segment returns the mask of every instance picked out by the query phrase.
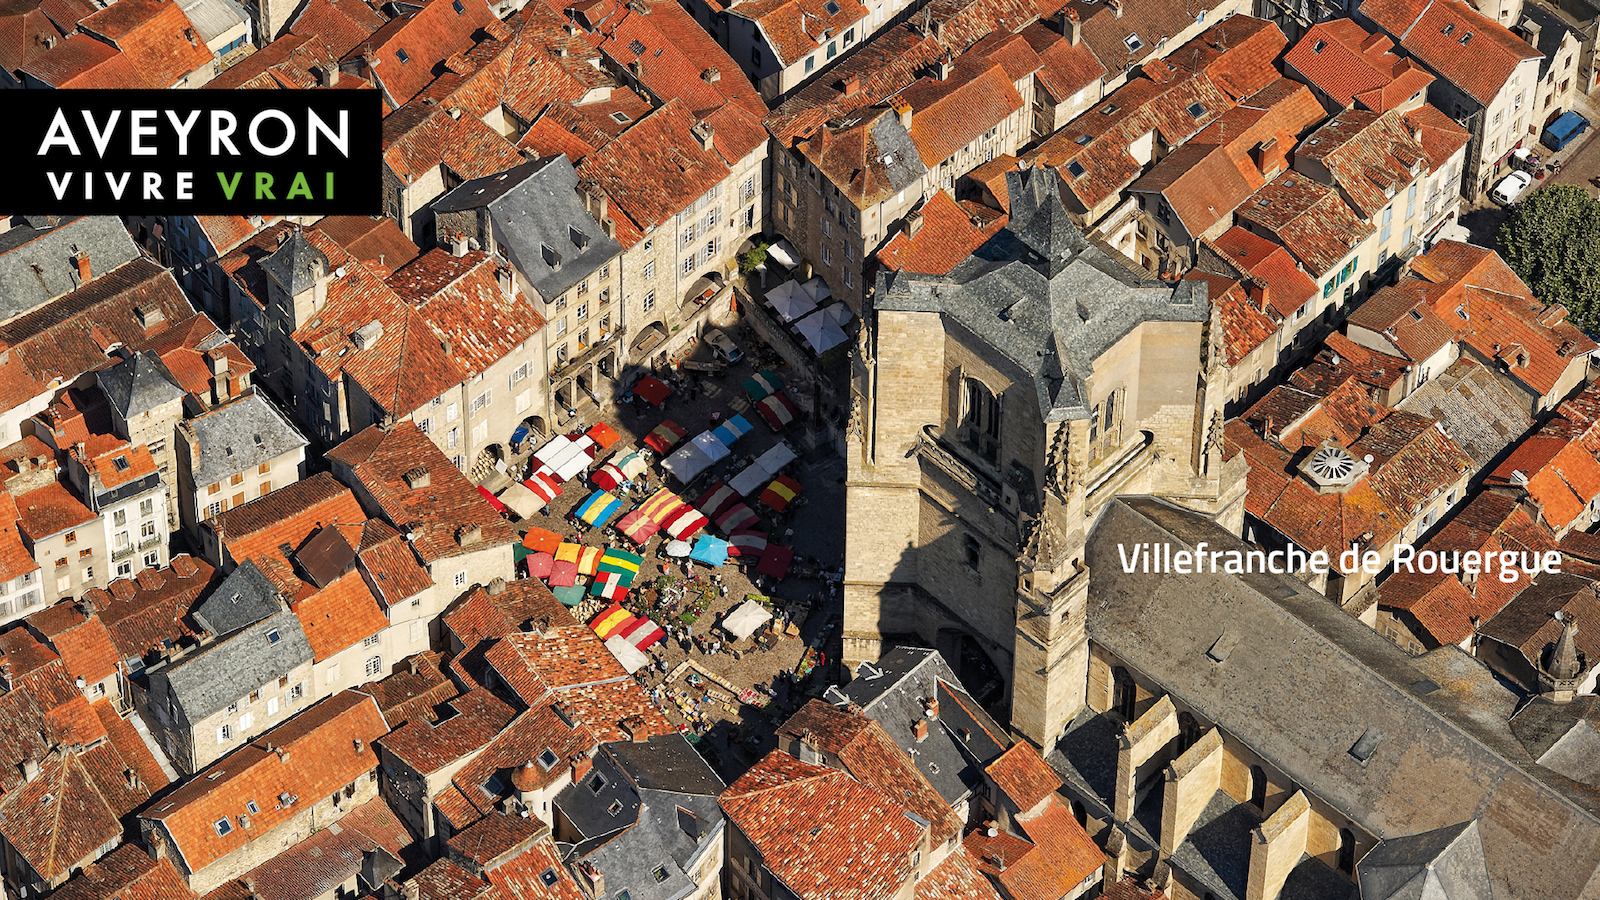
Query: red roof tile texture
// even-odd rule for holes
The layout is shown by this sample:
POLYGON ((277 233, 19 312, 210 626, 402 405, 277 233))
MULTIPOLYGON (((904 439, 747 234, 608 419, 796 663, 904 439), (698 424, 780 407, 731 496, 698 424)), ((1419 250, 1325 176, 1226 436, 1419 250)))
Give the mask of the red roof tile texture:
POLYGON ((173 87, 192 73, 203 69, 209 78, 213 54, 185 14, 181 5, 161 0, 136 0, 126 3, 119 1, 81 20, 78 27, 86 33, 102 37, 114 44, 154 88, 173 87))
POLYGON ((454 712, 436 722, 421 718, 414 719, 381 738, 379 742, 384 749, 421 774, 427 775, 479 752, 498 736, 516 715, 511 707, 483 688, 476 688, 451 700, 447 706, 454 712))
POLYGON ((1521 60, 1541 57, 1540 52, 1507 29, 1459 0, 1376 0, 1362 5, 1361 13, 1397 40, 1401 48, 1480 103, 1488 105, 1505 86, 1521 60))
POLYGON ((1052 796, 1041 813, 1018 823, 1035 846, 1018 861, 1008 861, 1005 870, 997 876, 1008 895, 1016 900, 1050 900, 1064 896, 1098 873, 1106 857, 1060 799, 1052 796))
POLYGON ((892 895, 910 876, 911 855, 923 838, 923 828, 904 815, 899 803, 841 771, 804 763, 776 749, 719 796, 725 813, 756 848, 768 869, 789 889, 808 900, 844 900, 855 897, 892 895))
POLYGON ((1352 19, 1343 18, 1313 25, 1284 58, 1285 68, 1294 70, 1339 106, 1348 108, 1356 105, 1382 114, 1405 102, 1432 82, 1433 77, 1411 60, 1402 58, 1393 52, 1394 43, 1386 35, 1369 33, 1352 19))
POLYGON ((163 826, 191 871, 198 871, 244 846, 251 838, 298 814, 302 805, 328 795, 376 767, 378 761, 372 744, 388 730, 374 700, 363 694, 347 690, 326 699, 209 767, 204 777, 196 777, 141 814, 141 818, 157 821, 163 826), (254 800, 260 812, 251 815, 252 829, 239 828, 236 817, 245 813, 245 803, 254 800), (224 819, 234 820, 226 835, 219 835, 215 823, 224 819), (285 805, 279 797, 297 798, 285 805))
POLYGON ((23 73, 57 89, 82 89, 145 88, 155 87, 128 56, 109 44, 85 34, 74 32, 41 55, 21 67, 23 73))
POLYGON ((943 275, 1001 229, 1009 219, 1003 216, 984 222, 981 227, 943 190, 939 190, 920 208, 920 221, 897 233, 878 254, 879 261, 889 269, 925 274, 943 275))
POLYGON ((389 432, 372 426, 327 453, 330 461, 348 467, 393 526, 402 532, 413 534, 412 544, 425 564, 487 547, 512 543, 516 537, 509 524, 484 502, 477 490, 412 422, 402 422, 389 432), (420 467, 430 474, 428 486, 409 487, 405 476, 420 467))
POLYGON ((1029 743, 1019 741, 986 768, 986 772, 1000 790, 1023 812, 1027 812, 1047 797, 1052 795, 1063 786, 1062 780, 1029 743))
POLYGON ((125 843, 59 887, 53 895, 64 900, 194 900, 195 895, 186 885, 170 859, 154 860, 137 844, 125 843))
POLYGON ((918 880, 915 889, 914 900, 1000 900, 1000 896, 979 867, 975 856, 964 845, 951 852, 927 877, 918 880))
POLYGON ((139 657, 161 649, 167 641, 177 643, 194 635, 187 621, 187 613, 211 583, 216 570, 208 563, 187 555, 180 555, 166 568, 158 571, 159 583, 150 588, 135 579, 118 579, 107 588, 87 591, 83 598, 95 606, 99 619, 104 625, 120 659, 139 657))
POLYGON ((378 28, 345 54, 345 60, 363 59, 365 68, 393 106, 400 106, 416 95, 434 78, 434 66, 473 46, 475 33, 497 19, 484 0, 431 0, 419 10, 399 17, 378 28))

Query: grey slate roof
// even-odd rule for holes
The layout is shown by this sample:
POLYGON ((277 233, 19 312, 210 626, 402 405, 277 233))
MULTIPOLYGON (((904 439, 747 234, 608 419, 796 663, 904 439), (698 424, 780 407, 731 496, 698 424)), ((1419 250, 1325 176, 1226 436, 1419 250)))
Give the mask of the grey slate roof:
POLYGON ((261 687, 289 674, 293 669, 312 660, 313 653, 296 615, 292 611, 284 610, 272 617, 236 633, 150 676, 152 696, 161 697, 170 688, 189 723, 197 723, 261 687))
POLYGON ((626 892, 635 900, 670 900, 688 895, 695 885, 687 873, 696 857, 721 840, 723 816, 716 796, 725 786, 689 743, 676 733, 652 738, 647 742, 616 742, 603 745, 590 774, 579 784, 568 785, 554 799, 557 807, 587 839, 572 847, 571 856, 589 861, 606 876, 607 891, 626 892), (592 789, 597 774, 603 781, 598 792, 592 789), (658 881, 653 873, 664 868, 666 877, 658 881))
POLYGON ((311 244, 301 229, 296 228, 288 231, 284 243, 261 261, 262 270, 292 296, 313 287, 318 277, 329 270, 330 262, 324 253, 311 244))
POLYGON ((1448 434, 1473 461, 1475 469, 1483 469, 1507 447, 1516 441, 1532 427, 1532 420, 1526 410, 1491 371, 1473 359, 1462 357, 1442 373, 1415 390, 1398 405, 1399 409, 1424 416, 1440 423, 1448 434))
POLYGON ((891 191, 898 192, 921 180, 927 171, 916 145, 896 114, 890 113, 882 114, 872 127, 872 138, 876 150, 869 149, 884 165, 891 191))
POLYGON ((96 377, 99 385, 121 417, 126 420, 173 400, 182 400, 185 392, 170 380, 157 359, 137 350, 128 358, 99 372, 96 377))
POLYGON ((1465 822, 1412 836, 1383 841, 1363 858, 1357 868, 1362 900, 1471 900, 1493 896, 1485 865, 1484 845, 1476 822, 1465 822))
POLYGON ((199 624, 215 635, 224 636, 267 619, 276 614, 282 609, 277 589, 252 561, 246 561, 224 578, 204 601, 194 608, 192 614, 199 624))
POLYGON ((251 470, 284 454, 306 446, 308 442, 273 405, 258 394, 251 394, 239 400, 208 412, 189 421, 199 443, 199 455, 195 461, 194 484, 200 487, 223 481, 234 474, 251 470))
POLYGON ((1556 703, 1542 697, 1536 697, 1510 720, 1511 729, 1531 755, 1543 765, 1577 781, 1600 787, 1600 697, 1591 694, 1578 696, 1568 703, 1556 703))
POLYGON ((436 213, 487 207, 497 245, 543 300, 552 301, 621 252, 621 246, 604 231, 579 198, 577 173, 564 154, 524 163, 506 171, 465 182, 433 204, 436 213))
POLYGON ((901 748, 911 754, 919 769, 946 802, 954 805, 974 792, 983 779, 983 770, 1010 746, 1005 730, 990 718, 965 690, 941 655, 931 648, 895 647, 874 663, 862 663, 847 686, 828 689, 823 698, 833 703, 850 702, 860 706, 864 715, 880 723, 901 748), (923 716, 923 699, 936 695, 939 700, 939 728, 931 729, 926 739, 918 743, 908 725, 923 716))
POLYGON ((938 312, 1000 352, 1034 380, 1044 420, 1053 422, 1089 416, 1084 383, 1096 358, 1142 323, 1151 321, 1205 323, 1211 314, 1205 282, 1190 280, 1169 283, 1137 276, 1118 254, 1088 240, 1073 223, 1060 198, 1058 177, 1050 170, 1027 170, 1006 173, 1012 211, 1009 224, 944 277, 900 273, 881 273, 877 294, 876 309, 938 312))
POLYGON ((48 224, 52 220, 29 216, 29 224, 16 227, 0 235, 0 322, 6 321, 81 286, 73 255, 79 251, 88 253, 92 277, 96 277, 140 257, 140 250, 120 221, 115 216, 85 216, 48 224))
POLYGON ((1260 754, 1291 780, 1384 840, 1477 820, 1496 899, 1580 897, 1600 866, 1600 792, 1536 764, 1506 725, 1517 698, 1458 647, 1449 644, 1414 659, 1296 579, 1287 576, 1202 574, 1179 578, 1121 570, 1117 546, 1164 541, 1186 549, 1203 540, 1216 550, 1245 550, 1249 546, 1204 517, 1153 498, 1124 497, 1107 504, 1091 532, 1086 560, 1092 573, 1086 630, 1097 645, 1169 691, 1173 700, 1260 754), (1350 753, 1351 747, 1369 731, 1382 736, 1364 765, 1350 753), (1220 664, 1206 653, 1227 631, 1240 638, 1220 664))
MULTIPOLYGON (((1576 31, 1554 12, 1533 3, 1522 4, 1523 23, 1519 23, 1519 32, 1529 22, 1537 23, 1540 30, 1533 44, 1542 55, 1539 64, 1537 79, 1542 82, 1548 75, 1552 66, 1559 64, 1561 60, 1556 56, 1567 33, 1576 31)), ((1581 50, 1573 52, 1573 56, 1581 55, 1581 50)), ((1575 35, 1578 41, 1582 41, 1581 35, 1575 35)))

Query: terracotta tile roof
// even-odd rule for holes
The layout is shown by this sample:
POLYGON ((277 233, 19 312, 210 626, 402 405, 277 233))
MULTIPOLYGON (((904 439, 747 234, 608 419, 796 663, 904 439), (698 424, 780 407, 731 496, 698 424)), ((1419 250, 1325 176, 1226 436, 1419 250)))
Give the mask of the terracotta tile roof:
MULTIPOLYGON (((925 166, 933 168, 1023 107, 1023 102, 1009 74, 998 61, 988 58, 976 58, 977 48, 957 59, 954 69, 948 78, 927 77, 920 79, 897 94, 895 99, 912 107, 912 124, 909 133, 925 166)), ((1039 66, 1038 58, 1029 51, 1028 56, 1032 57, 1030 72, 1039 66)))
MULTIPOLYGON (((417 885, 419 900, 486 900, 497 895, 494 886, 470 873, 446 856, 432 863, 411 880, 417 885)), ((455 823, 459 826, 466 823, 455 823)))
POLYGON ((0 489, 0 581, 10 581, 31 572, 37 572, 41 568, 23 543, 19 527, 20 515, 16 502, 9 493, 0 489))
POLYGON ((1320 396, 1353 379, 1363 385, 1385 391, 1392 389, 1402 380, 1411 364, 1405 359, 1380 352, 1358 345, 1342 334, 1335 332, 1324 339, 1323 347, 1311 362, 1289 374, 1288 384, 1320 396))
POLYGON ((1134 78, 1107 97, 1094 109, 1071 121, 1023 159, 1057 169, 1078 206, 1091 210, 1132 182, 1144 166, 1128 153, 1129 147, 1152 130, 1169 146, 1178 146, 1191 138, 1242 100, 1272 84, 1279 76, 1271 64, 1286 42, 1276 25, 1246 16, 1235 16, 1216 25, 1165 58, 1147 63, 1142 77, 1134 78))
POLYGON ((993 879, 997 878, 1007 866, 1022 858, 1033 849, 1034 845, 1023 837, 1000 830, 992 838, 983 827, 970 831, 963 842, 962 850, 973 860, 979 871, 993 879))
MULTIPOLYGON (((486 654, 487 659, 503 677, 511 678, 516 667, 530 669, 539 675, 542 682, 550 688, 559 689, 572 686, 627 679, 627 672, 588 626, 580 624, 557 624, 540 634, 520 633, 508 635, 486 654)), ((536 696, 523 699, 531 701, 540 699, 536 696)))
POLYGON ((159 570, 159 584, 152 588, 132 579, 119 579, 104 590, 96 589, 85 593, 84 599, 94 604, 120 659, 143 657, 162 648, 165 642, 178 643, 195 635, 187 622, 187 612, 210 584, 215 571, 208 562, 181 554, 166 568, 159 570))
POLYGON ((477 375, 507 356, 543 328, 546 321, 519 292, 509 294, 498 279, 505 264, 481 251, 470 251, 459 259, 443 248, 435 248, 396 271, 386 280, 394 292, 422 314, 427 323, 450 339, 450 358, 469 376, 477 375))
POLYGON ((68 675, 74 678, 82 678, 90 685, 117 674, 120 658, 105 626, 97 616, 86 616, 81 606, 75 603, 59 603, 25 619, 29 628, 41 636, 60 656, 68 675))
POLYGON ((1545 394, 1552 390, 1568 368, 1597 345, 1565 318, 1565 309, 1555 304, 1546 305, 1531 296, 1530 291, 1494 251, 1453 241, 1440 241, 1424 256, 1413 259, 1409 266, 1414 278, 1404 278, 1395 286, 1422 294, 1442 319, 1456 328, 1457 337, 1483 358, 1498 361, 1505 372, 1545 394))
POLYGON ((267 301, 267 284, 268 278, 259 261, 279 249, 279 237, 293 230, 294 226, 287 222, 281 222, 255 234, 243 244, 218 259, 217 266, 238 285, 244 299, 255 304, 258 309, 264 309, 267 301))
POLYGON ((83 32, 105 38, 116 46, 153 87, 164 88, 173 86, 196 70, 205 69, 208 76, 213 55, 204 39, 186 16, 181 5, 163 0, 135 0, 125 3, 119 1, 81 20, 79 27, 83 32))
POLYGON ((133 445, 114 435, 94 435, 84 448, 85 452, 80 456, 76 448, 68 451, 68 456, 81 463, 93 478, 98 480, 101 490, 111 490, 157 473, 157 466, 147 446, 143 444, 133 445))
POLYGON ((321 526, 339 523, 363 524, 367 518, 353 492, 324 471, 214 516, 210 524, 230 560, 236 565, 265 554, 283 555, 279 548, 283 543, 296 548, 321 526))
POLYGON ((105 364, 109 348, 117 342, 132 346, 195 312, 170 273, 152 260, 143 258, 126 263, 39 308, 0 324, 0 346, 9 347, 9 361, 0 364, 0 406, 10 409, 62 382, 68 382, 105 364), (147 331, 140 326, 134 309, 159 310, 164 318, 147 331))
MULTIPOLYGON (((736 111, 755 124, 768 112, 765 104, 738 64, 680 4, 668 3, 634 7, 619 7, 610 15, 598 17, 590 41, 619 69, 628 69, 635 61, 640 65, 638 81, 660 100, 681 102, 697 119, 708 119, 715 110, 736 111), (634 41, 645 46, 642 54, 633 49, 634 41)), ((753 152, 765 139, 757 123, 752 131, 746 131, 739 140, 717 147, 729 164, 753 152)), ((862 8, 851 0, 845 0, 840 6, 862 8)), ((809 7, 816 0, 800 0, 809 7)))
POLYGON ((1184 280, 1203 281, 1208 284, 1208 296, 1217 308, 1222 330, 1222 342, 1229 365, 1236 365, 1257 348, 1272 338, 1279 331, 1281 320, 1274 315, 1262 311, 1260 303, 1251 300, 1242 284, 1234 278, 1213 273, 1197 266, 1184 274, 1184 280))
POLYGON ((312 227, 331 238, 352 257, 370 264, 380 265, 393 272, 420 256, 420 250, 404 233, 394 219, 387 216, 328 216, 320 220, 312 227))
POLYGON ((1296 157, 1321 163, 1363 218, 1374 218, 1400 192, 1419 177, 1412 172, 1428 162, 1427 154, 1406 127, 1400 113, 1394 110, 1381 114, 1365 110, 1344 110, 1320 127, 1297 148, 1296 157))
POLYGON ((626 720, 634 721, 633 730, 647 736, 673 733, 674 729, 593 632, 583 624, 547 626, 541 633, 511 633, 488 649, 484 655, 485 663, 526 707, 555 703, 566 717, 587 728, 601 741, 630 739, 619 725, 626 720))
MULTIPOLYGON (((158 760, 133 723, 121 716, 109 700, 101 699, 92 704, 93 710, 100 721, 122 762, 137 775, 146 794, 146 798, 157 793, 170 783, 158 760)), ((131 810, 119 810, 119 815, 124 815, 131 810)))
POLYGON ((85 766, 82 754, 70 750, 54 752, 40 761, 39 775, 8 794, 0 805, 0 831, 18 854, 44 881, 52 881, 95 860, 104 846, 115 843, 123 833, 115 812, 109 805, 85 766))
POLYGON ((438 708, 459 694, 454 684, 438 667, 438 653, 425 652, 408 657, 407 664, 381 680, 369 682, 361 686, 361 691, 374 697, 387 722, 396 729, 414 719, 437 723, 439 717, 438 708))
POLYGON ((1035 76, 1038 89, 1042 89, 1053 102, 1059 104, 1068 102, 1080 91, 1104 77, 1108 71, 1085 42, 1074 45, 1057 31, 1042 21, 1030 24, 1019 32, 1039 56, 1041 65, 1035 76))
POLYGON ((1453 155, 1464 147, 1470 138, 1470 133, 1431 104, 1424 105, 1403 115, 1403 119, 1423 148, 1428 157, 1430 169, 1437 172, 1453 155))
POLYGON ((98 520, 98 516, 90 510, 59 481, 25 493, 17 498, 19 513, 18 524, 23 534, 34 542, 98 520))
POLYGON ((730 5, 727 11, 730 16, 750 20, 758 28, 783 68, 796 64, 804 57, 820 48, 830 36, 837 37, 866 17, 868 10, 855 0, 827 4, 820 0, 743 0, 730 5))
POLYGON ((1032 818, 1018 821, 1022 829, 1035 846, 1019 860, 1009 863, 997 877, 1007 895, 1018 900, 1050 900, 1064 896, 1095 874, 1105 862, 1105 855, 1079 824, 1059 798, 1051 797, 1047 802, 1045 810, 1032 818))
POLYGON ((265 900, 308 900, 328 894, 362 872, 366 855, 381 850, 398 861, 403 847, 412 841, 409 835, 383 798, 374 798, 350 811, 338 821, 338 828, 323 828, 252 869, 236 881, 246 886, 246 895, 265 900))
POLYGON ((344 55, 346 61, 363 59, 365 68, 393 105, 402 105, 418 94, 434 77, 434 68, 452 56, 473 47, 475 33, 497 19, 484 0, 432 0, 419 10, 393 19, 370 34, 344 55))
POLYGON ((425 564, 487 547, 513 542, 516 537, 509 524, 482 500, 481 494, 414 424, 404 421, 387 433, 373 426, 327 452, 329 460, 349 468, 395 528, 414 536, 412 544, 425 564), (408 488, 405 475, 419 468, 430 473, 429 486, 408 488))
POLYGON ((1427 359, 1456 337, 1457 330, 1451 322, 1441 318, 1415 281, 1403 281, 1398 284, 1383 288, 1371 296, 1351 313, 1348 320, 1351 324, 1382 334, 1401 355, 1415 363, 1427 359))
POLYGON ((361 572, 353 569, 325 587, 291 605, 305 632, 317 663, 325 660, 373 635, 377 635, 389 626, 388 619, 372 595, 361 572))
POLYGON ((235 750, 139 816, 162 823, 189 870, 198 871, 249 842, 253 834, 260 834, 300 813, 302 806, 327 796, 378 765, 372 743, 388 730, 372 697, 346 690, 320 702, 242 748, 235 750), (237 817, 246 814, 246 803, 253 800, 261 812, 251 814, 252 829, 238 828, 237 817), (215 823, 227 817, 235 824, 226 835, 218 835, 215 823), (284 794, 294 799, 285 806, 279 800, 284 794))
POLYGON ((539 158, 559 154, 566 155, 575 166, 595 150, 594 145, 558 122, 555 117, 547 116, 532 124, 517 144, 517 149, 531 152, 539 158))
POLYGON ((73 33, 38 57, 20 67, 21 71, 56 89, 102 89, 135 87, 142 88, 153 87, 143 73, 129 57, 111 45, 82 33, 73 33))
POLYGON ((571 762, 579 755, 591 755, 600 739, 582 722, 570 722, 552 705, 539 705, 525 710, 479 754, 455 775, 452 782, 480 814, 488 814, 510 788, 511 771, 543 757, 548 750, 557 760, 547 769, 542 762, 535 762, 533 790, 539 790, 550 786, 559 778, 569 775, 571 762), (488 784, 491 777, 496 778, 503 790, 500 794, 489 793, 488 784))
POLYGON ((254 372, 257 366, 203 313, 197 313, 173 324, 168 328, 133 349, 155 355, 178 386, 189 393, 204 396, 212 391, 217 376, 213 369, 213 358, 226 358, 229 377, 234 378, 254 372))
POLYGON ((879 261, 888 269, 938 275, 946 274, 986 240, 1001 229, 1008 220, 1005 216, 986 222, 981 229, 957 203, 941 189, 920 208, 920 221, 914 234, 908 230, 899 230, 878 254, 879 261))
POLYGON ((418 105, 405 107, 384 118, 383 125, 384 163, 402 183, 409 185, 442 164, 464 181, 508 169, 523 161, 521 155, 500 135, 474 116, 453 117, 448 109, 418 105))
POLYGON ((384 19, 373 7, 359 0, 309 0, 289 23, 290 35, 316 37, 328 47, 335 59, 343 57, 384 24, 384 19))
MULTIPOLYGON (((830 121, 844 118, 867 107, 884 103, 890 96, 913 82, 924 67, 931 65, 948 51, 932 34, 924 34, 903 23, 881 31, 834 66, 828 79, 815 78, 767 116, 764 123, 781 148, 788 149, 813 136, 830 121), (854 80, 859 87, 854 93, 846 93, 843 88, 854 80)), ((882 113, 872 113, 867 118, 876 118, 882 113)))
POLYGON ((489 745, 514 718, 514 710, 486 689, 476 688, 451 700, 447 705, 449 712, 435 722, 425 718, 415 718, 381 738, 378 742, 384 749, 421 774, 429 775, 475 754, 489 745))
POLYGON ((1374 226, 1360 219, 1335 189, 1321 184, 1298 172, 1289 171, 1278 176, 1255 193, 1237 212, 1239 219, 1250 228, 1271 237, 1288 249, 1310 273, 1319 276, 1337 267, 1356 245, 1375 230, 1374 226))
POLYGON ((1362 14, 1392 36, 1398 36, 1399 47, 1482 104, 1488 105, 1507 83, 1520 61, 1541 56, 1540 52, 1503 26, 1457 0, 1375 0, 1361 5, 1362 14))
POLYGON ((470 650, 485 641, 501 638, 521 630, 492 602, 484 586, 477 586, 458 599, 447 611, 442 618, 445 629, 464 647, 470 650))
POLYGON ((1265 307, 1275 313, 1278 319, 1287 318, 1316 296, 1318 287, 1283 246, 1263 236, 1256 235, 1241 227, 1235 226, 1222 234, 1213 243, 1213 247, 1240 271, 1253 277, 1259 287, 1266 287, 1265 307))
POLYGON ((194 900, 195 895, 187 886, 170 859, 154 860, 137 844, 126 842, 98 861, 90 865, 55 891, 53 895, 64 900, 194 900))
POLYGON ((1031 745, 1025 742, 1017 742, 984 770, 998 787, 1024 813, 1061 788, 1064 783, 1031 745))
POLYGON ((0 7, 0 65, 6 72, 14 72, 37 59, 55 42, 61 39, 62 33, 34 0, 10 0, 0 7))
POLYGON ((1475 469, 1470 457, 1428 417, 1396 410, 1373 425, 1363 437, 1347 448, 1358 458, 1371 454, 1375 458, 1369 479, 1375 491, 1393 508, 1410 517, 1420 514, 1425 506, 1464 475, 1475 469))
POLYGON ((858 782, 842 771, 806 764, 775 749, 719 796, 725 813, 756 848, 768 870, 792 892, 809 900, 829 900, 893 894, 909 877, 910 856, 922 840, 923 829, 903 814, 902 807, 873 787, 858 782))
POLYGON ((952 852, 926 877, 919 880, 915 886, 914 900, 999 900, 1000 896, 978 866, 976 857, 963 845, 952 852))
POLYGON ((728 164, 719 154, 703 149, 690 129, 695 123, 692 113, 678 100, 669 101, 614 140, 587 156, 577 168, 580 180, 596 182, 611 198, 611 207, 624 213, 641 231, 662 224, 730 175, 728 164))
POLYGON ((278 216, 250 218, 239 215, 196 215, 195 220, 204 233, 215 254, 224 254, 238 246, 259 230, 277 220, 278 216))
POLYGON ((358 565, 367 576, 376 598, 385 607, 391 607, 432 588, 432 579, 404 538, 390 526, 381 520, 368 520, 362 528, 362 541, 358 554, 358 565))
POLYGON ((1393 43, 1386 35, 1369 33, 1352 19, 1342 18, 1313 25, 1301 40, 1284 56, 1284 63, 1341 107, 1349 108, 1358 103, 1364 108, 1383 113, 1406 101, 1433 81, 1433 77, 1408 59, 1404 59, 1393 52, 1393 43))

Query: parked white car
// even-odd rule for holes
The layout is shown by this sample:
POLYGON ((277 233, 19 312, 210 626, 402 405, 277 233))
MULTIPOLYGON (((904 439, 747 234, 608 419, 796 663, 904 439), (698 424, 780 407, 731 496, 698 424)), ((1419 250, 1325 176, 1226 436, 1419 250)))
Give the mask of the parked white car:
POLYGON ((1503 205, 1509 205, 1515 202, 1520 195, 1534 180, 1530 174, 1520 171, 1514 171, 1500 182, 1492 191, 1491 195, 1495 201, 1503 205))
POLYGON ((706 342, 710 344, 714 350, 724 357, 729 364, 737 363, 744 355, 741 349, 724 333, 717 329, 709 329, 705 335, 706 342))

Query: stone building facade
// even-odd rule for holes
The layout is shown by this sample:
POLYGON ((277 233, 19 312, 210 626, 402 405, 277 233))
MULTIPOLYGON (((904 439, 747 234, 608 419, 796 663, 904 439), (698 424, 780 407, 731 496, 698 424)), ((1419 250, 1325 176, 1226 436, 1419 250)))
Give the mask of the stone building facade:
POLYGON ((1144 280, 1070 224, 1052 172, 1010 172, 1012 224, 945 278, 920 280, 901 274, 882 277, 857 357, 849 428, 844 656, 850 662, 877 658, 887 645, 904 639, 938 646, 981 702, 1010 707, 1013 730, 1043 744, 1059 733, 1082 702, 1085 638, 1063 613, 1086 595, 1081 546, 1090 523, 1109 498, 1127 492, 1167 495, 1238 528, 1242 524, 1243 466, 1225 465, 1220 455, 1227 372, 1217 348, 1212 308, 1200 283, 1144 280))

